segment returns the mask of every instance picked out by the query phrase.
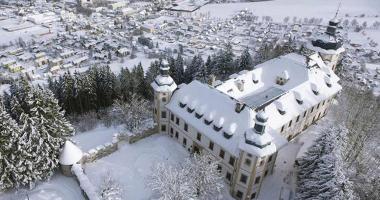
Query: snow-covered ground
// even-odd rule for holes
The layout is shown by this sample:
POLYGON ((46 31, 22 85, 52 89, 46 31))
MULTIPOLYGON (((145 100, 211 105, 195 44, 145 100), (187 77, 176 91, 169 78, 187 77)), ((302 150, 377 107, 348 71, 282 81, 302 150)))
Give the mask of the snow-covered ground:
POLYGON ((73 141, 80 147, 83 152, 87 152, 91 149, 95 148, 100 145, 104 144, 108 142, 112 142, 112 138, 115 133, 119 133, 123 130, 123 126, 112 126, 108 128, 103 125, 99 125, 94 129, 89 131, 77 133, 76 135, 72 137, 73 141))
POLYGON ((214 4, 208 4, 199 9, 196 13, 209 14, 210 17, 217 18, 228 18, 240 11, 246 9, 252 11, 255 15, 262 16, 271 16, 276 21, 282 21, 284 17, 305 17, 310 18, 314 17, 319 18, 330 19, 334 16, 340 2, 342 2, 340 11, 340 15, 344 16, 346 14, 353 16, 364 14, 367 16, 372 16, 375 20, 374 16, 379 15, 380 9, 380 0, 343 0, 345 1, 337 0, 274 0, 272 1, 268 1, 244 3, 214 4))
POLYGON ((55 174, 50 180, 40 184, 35 188, 31 190, 24 190, 17 192, 10 192, 2 194, 0 192, 0 199, 3 200, 85 200, 82 194, 79 186, 75 179, 71 177, 66 177, 59 173, 55 174))
POLYGON ((101 185, 104 177, 108 172, 117 180, 118 180, 125 191, 125 200, 139 200, 152 199, 152 191, 148 188, 146 188, 146 181, 151 173, 151 167, 155 164, 162 162, 173 164, 177 164, 183 161, 186 156, 188 156, 188 152, 179 144, 167 136, 161 135, 155 135, 141 140, 134 144, 125 144, 116 152, 93 163, 88 164, 84 166, 85 171, 90 180, 96 185, 101 185))

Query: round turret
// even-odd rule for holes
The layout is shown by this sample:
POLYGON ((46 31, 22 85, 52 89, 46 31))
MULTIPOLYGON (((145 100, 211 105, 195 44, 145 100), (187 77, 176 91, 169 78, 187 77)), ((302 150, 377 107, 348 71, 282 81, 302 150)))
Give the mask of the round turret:
POLYGON ((81 161, 83 154, 80 148, 78 147, 70 141, 66 141, 62 150, 59 157, 59 162, 61 166, 62 172, 63 174, 67 176, 71 176, 72 175, 71 170, 72 165, 77 163, 81 161))

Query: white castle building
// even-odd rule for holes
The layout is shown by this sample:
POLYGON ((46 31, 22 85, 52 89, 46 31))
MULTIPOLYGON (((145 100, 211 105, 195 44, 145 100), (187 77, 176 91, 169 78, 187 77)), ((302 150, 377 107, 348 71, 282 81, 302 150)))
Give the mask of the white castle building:
MULTIPOLYGON (((222 160, 219 169, 230 188, 231 195, 237 199, 257 199, 263 180, 272 173, 277 156, 278 151, 290 141, 315 122, 325 116, 335 96, 341 89, 338 78, 334 71, 337 61, 329 58, 338 56, 329 51, 329 56, 321 56, 320 52, 307 57, 293 53, 270 60, 257 66, 251 71, 244 71, 231 75, 229 80, 222 82, 218 85, 210 86, 195 80, 190 83, 177 86, 168 73, 170 69, 166 66, 161 68, 160 74, 151 85, 154 90, 154 117, 161 133, 167 134, 180 143, 190 152, 208 152, 222 160)), ((335 51, 337 55, 342 51, 335 51)))

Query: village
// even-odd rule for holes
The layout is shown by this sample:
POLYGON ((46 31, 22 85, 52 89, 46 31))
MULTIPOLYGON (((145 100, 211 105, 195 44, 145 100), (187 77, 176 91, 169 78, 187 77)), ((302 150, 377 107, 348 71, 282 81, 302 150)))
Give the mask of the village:
MULTIPOLYGON (((19 7, 15 9, 9 6, 3 6, 4 11, 0 19, 1 32, 13 36, 1 41, 0 63, 3 82, 8 79, 17 78, 19 74, 26 75, 31 81, 42 83, 50 77, 57 77, 67 71, 72 73, 85 71, 92 65, 110 65, 114 72, 118 72, 122 66, 131 68, 140 62, 147 68, 150 62, 161 57, 175 54, 181 51, 186 58, 190 59, 195 55, 199 54, 205 57, 223 48, 227 43, 231 43, 235 54, 240 55, 245 48, 249 48, 252 55, 258 52, 263 45, 270 44, 274 46, 288 44, 300 49, 310 38, 324 32, 322 18, 284 18, 281 22, 276 22, 269 16, 257 16, 247 9, 242 10, 227 19, 211 18, 208 13, 196 13, 173 10, 164 10, 158 11, 154 4, 141 2, 129 3, 109 3, 106 7, 94 7, 91 17, 85 15, 72 13, 74 5, 67 3, 47 4, 50 6, 19 7), (59 10, 58 7, 66 7, 66 10, 59 10)), ((367 87, 378 88, 379 82, 377 77, 380 59, 378 41, 368 36, 364 44, 357 40, 359 34, 365 34, 366 30, 356 33, 351 30, 362 26, 356 21, 348 21, 342 34, 351 45, 347 46, 349 57, 348 61, 353 69, 347 69, 352 76, 350 78, 367 87), (360 56, 366 59, 358 61, 354 58, 360 56)), ((363 28, 371 31, 380 27, 375 23, 363 28)))

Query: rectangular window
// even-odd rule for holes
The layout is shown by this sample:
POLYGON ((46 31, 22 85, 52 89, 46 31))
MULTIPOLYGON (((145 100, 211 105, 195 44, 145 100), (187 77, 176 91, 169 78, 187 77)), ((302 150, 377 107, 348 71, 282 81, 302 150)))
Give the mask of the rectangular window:
POLYGON ((303 117, 305 117, 307 113, 307 110, 306 110, 303 115, 303 117))
POLYGON ((271 155, 270 157, 269 155, 268 162, 269 162, 273 161, 272 160, 273 155, 271 155))
POLYGON ((175 136, 178 140, 178 132, 176 130, 175 136))
POLYGON ((268 170, 266 170, 264 174, 264 177, 266 177, 268 173, 268 170))
POLYGON ((161 117, 164 118, 166 118, 166 111, 162 111, 161 113, 161 117))
POLYGON ((241 174, 240 181, 241 182, 245 184, 247 183, 247 178, 249 177, 245 176, 247 175, 241 174))
POLYGON ((256 193, 254 193, 251 195, 251 199, 254 199, 256 197, 256 193))
POLYGON ((314 110, 314 105, 311 110, 311 114, 314 110))
POLYGON ((173 128, 170 128, 170 133, 173 134, 173 128))
POLYGON ((199 133, 197 133, 197 140, 200 141, 201 141, 201 134, 199 133))
POLYGON ((292 123, 292 119, 289 123, 289 126, 287 127, 291 127, 292 123))
POLYGON ((164 125, 161 126, 161 131, 166 131, 166 126, 164 125))
POLYGON ((317 106, 317 108, 318 110, 320 106, 320 102, 317 106))
POLYGON ((243 193, 242 192, 238 190, 236 194, 236 196, 238 199, 242 199, 243 195, 243 193))
POLYGON ((260 176, 258 177, 256 177, 255 182, 255 184, 258 184, 260 181, 260 176))
POLYGON ((174 114, 171 114, 171 121, 174 121, 174 114))
POLYGON ((251 164, 251 160, 249 159, 245 159, 245 165, 250 166, 251 164))
POLYGON ((184 130, 187 131, 188 131, 188 124, 186 122, 184 125, 184 130))
POLYGON ((234 166, 235 160, 236 159, 232 156, 230 156, 229 163, 231 166, 234 166))
POLYGON ((300 115, 298 115, 296 121, 297 123, 299 121, 300 117, 300 115))
POLYGON ((186 138, 183 138, 183 145, 186 145, 187 143, 187 142, 186 138))
POLYGON ((219 163, 217 166, 217 171, 218 169, 219 173, 222 171, 222 167, 219 163))
POLYGON ((179 125, 179 121, 180 121, 178 117, 176 117, 176 124, 179 125))
POLYGON ((224 150, 221 149, 219 155, 223 160, 224 158, 225 154, 224 150))
POLYGON ((286 126, 282 126, 281 130, 281 134, 284 130, 284 127, 286 126))
POLYGON ((209 144, 209 149, 212 150, 213 150, 214 146, 214 144, 211 140, 209 144))
POLYGON ((231 173, 227 171, 226 175, 226 179, 229 181, 231 181, 231 173))

